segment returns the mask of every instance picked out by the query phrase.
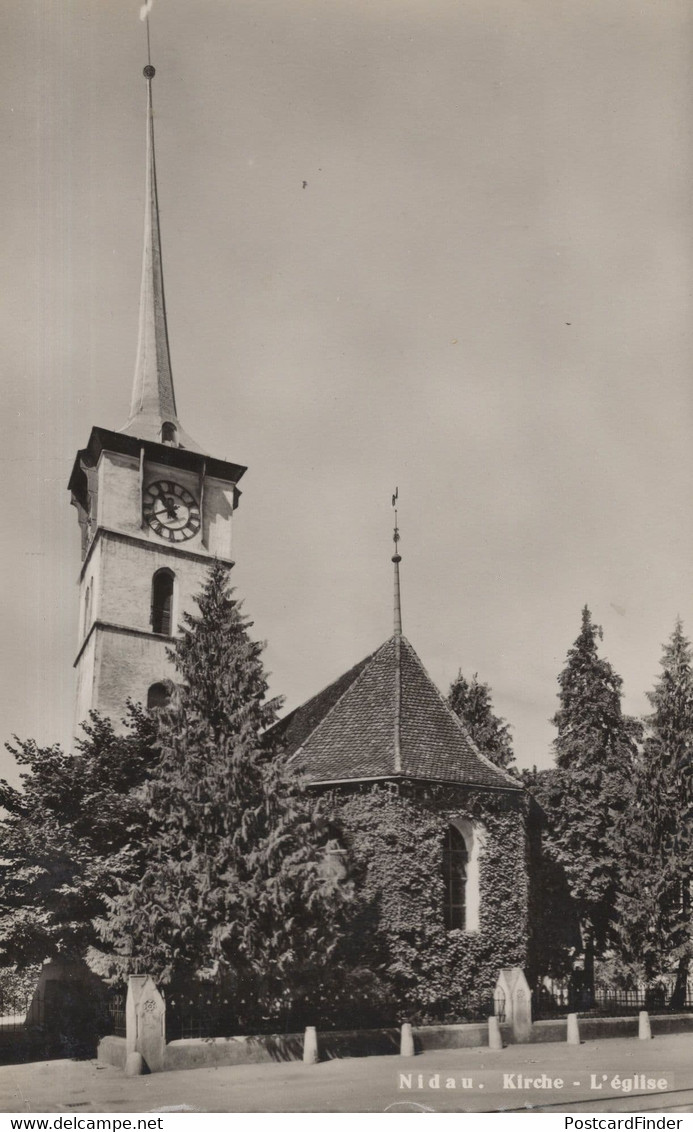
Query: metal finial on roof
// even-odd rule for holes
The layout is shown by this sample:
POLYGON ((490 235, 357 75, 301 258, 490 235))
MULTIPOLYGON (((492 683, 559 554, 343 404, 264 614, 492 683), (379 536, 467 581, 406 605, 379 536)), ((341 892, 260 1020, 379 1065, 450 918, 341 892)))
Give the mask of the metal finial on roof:
POLYGON ((397 509, 398 495, 398 488, 396 487, 392 499, 392 504, 394 511, 394 525, 393 540, 395 549, 395 553, 392 557, 392 561, 394 565, 394 635, 401 636, 402 630, 400 583, 399 566, 401 559, 398 548, 400 537, 398 526, 398 513, 397 509))

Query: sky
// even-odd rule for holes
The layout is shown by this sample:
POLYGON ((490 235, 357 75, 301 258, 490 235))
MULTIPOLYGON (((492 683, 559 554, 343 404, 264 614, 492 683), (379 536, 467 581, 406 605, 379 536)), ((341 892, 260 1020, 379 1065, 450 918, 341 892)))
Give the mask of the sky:
MULTIPOLYGON (((562 0, 154 0, 151 25, 157 165, 170 341, 179 418, 207 452, 248 466, 235 523, 234 582, 266 650, 272 690, 294 707, 382 643, 392 633, 391 492, 399 487, 404 632, 443 691, 460 669, 491 684, 496 710, 511 723, 519 765, 550 765, 557 682, 586 602, 604 631, 602 650, 623 678, 625 711, 642 714, 676 616, 693 633, 691 233, 691 7, 687 0, 562 0)), ((127 418, 136 347, 144 185, 145 38, 137 1, 16 0, 0 10, 4 299, 2 305, 3 642, 0 651, 0 733, 71 744, 78 601, 79 537, 66 486, 72 463, 94 425, 119 429, 127 418)), ((17 780, 13 758, 0 754, 0 774, 17 780)))

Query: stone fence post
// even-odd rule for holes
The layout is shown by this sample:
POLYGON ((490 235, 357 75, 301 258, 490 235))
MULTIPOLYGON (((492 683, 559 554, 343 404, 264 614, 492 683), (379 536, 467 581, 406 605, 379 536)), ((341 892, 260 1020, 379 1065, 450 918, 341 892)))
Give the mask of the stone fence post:
POLYGON ((140 1054, 149 1072, 163 1071, 166 1045, 165 1018, 165 1002, 152 978, 147 975, 129 975, 126 1003, 126 1056, 136 1052, 140 1054))
POLYGON ((521 1043, 530 1041, 532 1029, 531 998, 531 992, 523 971, 519 968, 501 968, 493 998, 504 1001, 505 1022, 512 1024, 513 1034, 516 1042, 521 1043))

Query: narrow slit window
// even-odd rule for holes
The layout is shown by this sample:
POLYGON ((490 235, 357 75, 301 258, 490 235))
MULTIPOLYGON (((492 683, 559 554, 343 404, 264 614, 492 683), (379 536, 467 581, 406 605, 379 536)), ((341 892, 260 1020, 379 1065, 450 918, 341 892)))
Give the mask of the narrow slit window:
POLYGON ((91 580, 87 587, 85 595, 84 614, 84 618, 83 635, 86 635, 90 627, 91 615, 91 605, 92 585, 91 580))

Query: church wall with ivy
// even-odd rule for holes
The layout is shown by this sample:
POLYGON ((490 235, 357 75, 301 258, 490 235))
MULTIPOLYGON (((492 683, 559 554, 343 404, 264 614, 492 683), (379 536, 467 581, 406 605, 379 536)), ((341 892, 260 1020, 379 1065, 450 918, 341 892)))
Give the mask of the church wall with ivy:
POLYGON ((528 941, 528 879, 526 823, 526 795, 422 784, 405 784, 394 793, 384 784, 332 795, 334 818, 358 895, 358 906, 345 959, 352 970, 362 967, 373 979, 370 1022, 406 1020, 420 1024, 461 1022, 485 1014, 501 966, 526 966, 528 941), (479 930, 446 929, 444 917, 443 847, 448 826, 464 818, 483 830, 484 842, 479 854, 479 930))

